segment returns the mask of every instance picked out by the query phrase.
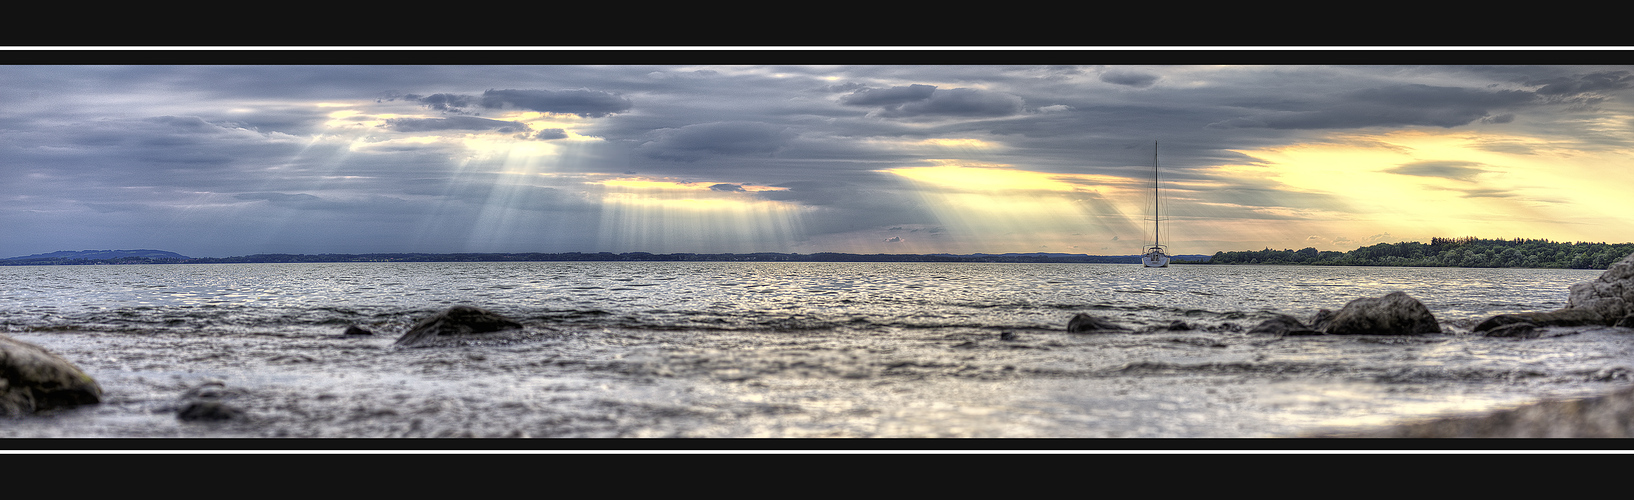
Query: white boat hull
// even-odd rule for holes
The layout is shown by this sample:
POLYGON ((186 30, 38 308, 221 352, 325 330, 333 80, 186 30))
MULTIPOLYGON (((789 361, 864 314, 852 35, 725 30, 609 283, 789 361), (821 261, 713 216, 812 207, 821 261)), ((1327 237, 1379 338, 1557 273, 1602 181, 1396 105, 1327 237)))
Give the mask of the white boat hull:
POLYGON ((1142 256, 1142 262, 1145 267, 1167 267, 1171 259, 1167 256, 1142 256))

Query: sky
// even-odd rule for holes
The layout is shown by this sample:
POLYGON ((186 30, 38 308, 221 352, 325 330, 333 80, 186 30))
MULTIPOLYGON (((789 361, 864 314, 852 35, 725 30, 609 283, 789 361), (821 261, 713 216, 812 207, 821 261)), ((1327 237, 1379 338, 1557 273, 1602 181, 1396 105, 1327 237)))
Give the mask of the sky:
MULTIPOLYGON (((1060 253, 1133 256, 1153 242, 1154 143, 1160 191, 1161 240, 1173 255, 1306 247, 1342 251, 1378 243, 1465 237, 1633 242, 1634 65, 1553 65, 1061 64, 1097 61, 1096 52, 1032 53, 1019 65, 948 64, 950 53, 931 53, 932 64, 883 63, 866 52, 841 65, 800 53, 759 53, 743 64, 674 51, 643 58, 609 52, 606 64, 359 65, 320 51, 296 53, 294 63, 266 64, 167 64, 163 54, 126 65, 0 64, 0 258, 65 250, 160 249, 200 258, 279 253, 511 252, 794 253, 1060 253)), ((1234 56, 1204 53, 1204 62, 1231 63, 1234 56)))

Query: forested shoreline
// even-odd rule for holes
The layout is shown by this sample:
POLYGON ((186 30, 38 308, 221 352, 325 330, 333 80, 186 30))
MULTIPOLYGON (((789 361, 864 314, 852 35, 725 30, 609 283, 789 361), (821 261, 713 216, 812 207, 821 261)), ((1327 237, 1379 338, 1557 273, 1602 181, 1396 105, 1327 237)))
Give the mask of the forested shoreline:
POLYGON ((1346 252, 1319 251, 1312 247, 1299 250, 1274 250, 1219 252, 1209 259, 1209 264, 1229 264, 1444 267, 1603 269, 1634 252, 1634 243, 1619 243, 1555 242, 1543 239, 1485 239, 1466 237, 1462 238, 1433 238, 1429 244, 1418 242, 1382 243, 1346 252))

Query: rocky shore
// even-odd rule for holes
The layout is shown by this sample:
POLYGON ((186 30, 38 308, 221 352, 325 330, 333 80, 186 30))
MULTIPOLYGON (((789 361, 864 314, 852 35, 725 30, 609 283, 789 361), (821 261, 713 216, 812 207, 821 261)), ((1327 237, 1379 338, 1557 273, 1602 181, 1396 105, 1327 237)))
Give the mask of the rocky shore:
MULTIPOLYGON (((1243 326, 1177 321, 1141 327, 1082 313, 1054 332, 997 332, 954 328, 918 332, 892 343, 836 333, 565 331, 515 320, 477 307, 455 306, 408 323, 348 325, 325 337, 140 335, 91 332, 51 332, 20 339, 0 335, 0 437, 1125 437, 1195 435, 1295 435, 1310 437, 1627 437, 1634 435, 1634 387, 1596 396, 1543 401, 1475 414, 1453 414, 1351 432, 1288 433, 1296 424, 1262 422, 1264 414, 1242 411, 1276 398, 1274 387, 1213 380, 1209 373, 1323 374, 1336 369, 1301 363, 1265 364, 1266 350, 1364 337, 1370 350, 1395 349, 1410 357, 1419 340, 1446 330, 1422 303, 1404 293, 1356 299, 1337 311, 1320 310, 1308 320, 1280 314, 1243 326), (1203 353, 1243 352, 1239 361, 1188 363, 1165 350, 1170 345, 1203 353), (1062 395, 1087 414, 1052 414, 1062 395), (1127 336, 1161 336, 1155 347, 1133 347, 1127 336), (1097 410, 1102 399, 1136 406, 1104 414, 1097 410), (1099 435, 1085 430, 1108 419, 1126 421, 1099 435), (1183 366, 1194 375, 1186 379, 1161 378, 1183 366), (1150 395, 1162 401, 1145 406, 1130 395, 1150 395)), ((1568 306, 1555 311, 1495 315, 1456 333, 1518 343, 1574 335, 1626 336, 1634 325, 1634 260, 1631 254, 1590 283, 1572 286, 1568 306)), ((1634 382, 1634 368, 1588 375, 1604 381, 1634 382)), ((1625 360, 1631 353, 1600 353, 1625 360)), ((1377 377, 1406 377, 1396 370, 1377 377)))

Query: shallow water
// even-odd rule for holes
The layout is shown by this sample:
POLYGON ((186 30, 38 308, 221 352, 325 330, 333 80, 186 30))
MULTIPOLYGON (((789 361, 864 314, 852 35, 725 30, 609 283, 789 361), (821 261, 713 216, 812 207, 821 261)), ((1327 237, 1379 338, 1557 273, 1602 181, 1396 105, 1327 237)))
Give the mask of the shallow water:
POLYGON ((1599 271, 1506 269, 1239 266, 1176 266, 1165 269, 1096 264, 535 262, 531 263, 391 263, 0 267, 0 328, 16 338, 46 346, 86 369, 109 393, 105 404, 17 420, 0 427, 3 436, 642 437, 1266 437, 1384 425, 1448 413, 1482 411, 1544 398, 1588 396, 1626 385, 1634 374, 1634 330, 1611 328, 1556 329, 1539 339, 1490 339, 1466 334, 1473 323, 1493 314, 1564 307, 1568 285, 1598 277, 1599 271), (1274 312, 1299 316, 1400 290, 1426 303, 1447 333, 1437 335, 1273 337, 1242 332, 1274 312), (475 304, 523 321, 524 331, 418 349, 393 348, 390 342, 414 320, 453 304, 475 304), (174 415, 185 391, 210 380, 223 382, 248 417, 221 423, 179 422, 174 415), (1069 334, 1065 321, 1079 311, 1104 316, 1136 333, 1069 334), (381 332, 375 337, 343 338, 339 332, 352 323, 381 332), (1191 330, 1167 329, 1177 319, 1191 330))

